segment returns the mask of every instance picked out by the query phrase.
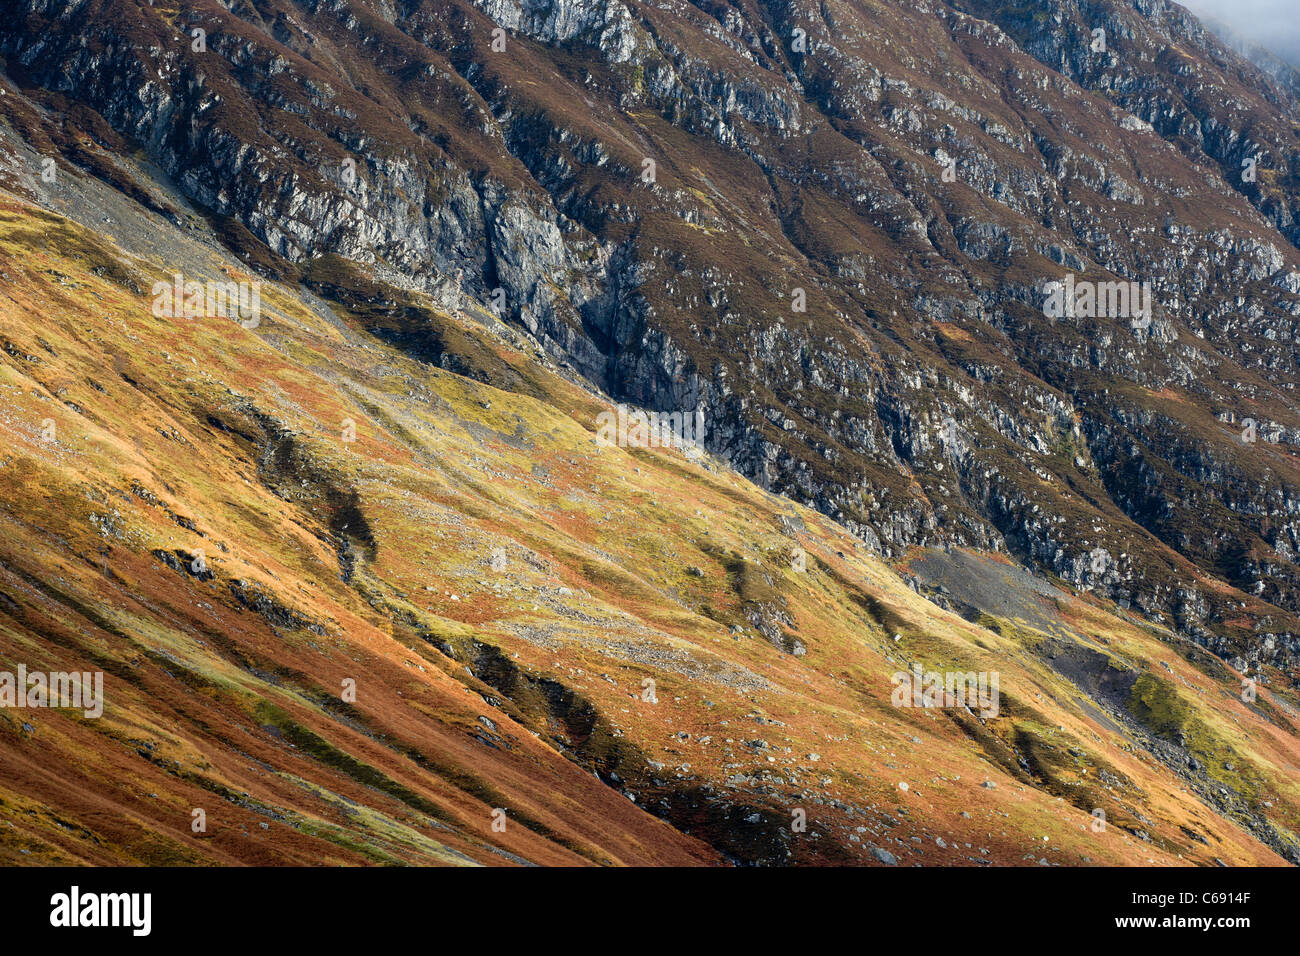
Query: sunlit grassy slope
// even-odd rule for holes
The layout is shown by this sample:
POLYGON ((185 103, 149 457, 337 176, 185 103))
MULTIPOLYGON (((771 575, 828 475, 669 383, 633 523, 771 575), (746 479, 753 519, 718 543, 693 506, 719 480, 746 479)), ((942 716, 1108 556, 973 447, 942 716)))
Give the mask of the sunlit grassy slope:
MULTIPOLYGON (((9 197, 0 210, 0 669, 104 671, 106 707, 100 720, 58 710, 0 710, 0 860, 6 863, 637 864, 783 863, 1016 864, 1279 864, 1300 822, 1294 708, 1265 687, 1251 706, 1239 700, 1240 677, 1195 648, 1085 597, 1046 587, 1033 612, 958 616, 932 604, 825 518, 767 494, 717 464, 674 451, 607 448, 595 442, 596 415, 607 407, 479 312, 453 316, 419 301, 395 314, 353 297, 347 307, 266 283, 262 324, 154 318, 148 289, 178 267, 162 254, 138 260, 74 222, 9 197), (889 675, 916 662, 935 669, 1000 673, 1000 713, 987 721, 962 708, 896 709, 889 675), (440 342, 454 374, 418 357, 424 340, 440 342), (1183 773, 1173 743, 1197 756, 1199 770, 1183 773)), ((215 252, 185 267, 195 278, 249 278, 215 252)), ((1004 565, 969 555, 996 575, 1004 565)))

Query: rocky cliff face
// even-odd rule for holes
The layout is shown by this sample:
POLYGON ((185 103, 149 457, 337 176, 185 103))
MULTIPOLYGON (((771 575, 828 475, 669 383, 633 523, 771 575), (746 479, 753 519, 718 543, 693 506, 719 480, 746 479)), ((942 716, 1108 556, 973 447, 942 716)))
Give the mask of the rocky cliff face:
POLYGON ((1293 74, 1265 73, 1231 52, 1174 3, 994 3, 725 2, 268 0, 154 6, 140 0, 26 0, 0 30, 7 73, 67 130, 146 155, 262 269, 311 280, 334 255, 363 265, 381 282, 495 310, 610 397, 662 410, 705 409, 707 446, 761 486, 823 511, 887 557, 924 543, 996 549, 1160 619, 1227 657, 1288 668, 1300 647, 1300 416, 1295 409, 1300 272, 1297 184, 1300 120, 1293 74), (1048 282, 1145 283, 1153 303, 1149 314, 1045 314, 1048 282))

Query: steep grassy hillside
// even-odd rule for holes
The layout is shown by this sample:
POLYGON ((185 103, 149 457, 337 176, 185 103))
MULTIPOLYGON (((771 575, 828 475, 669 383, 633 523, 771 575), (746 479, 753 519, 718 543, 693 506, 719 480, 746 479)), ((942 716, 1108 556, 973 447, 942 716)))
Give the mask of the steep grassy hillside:
MULTIPOLYGON (((0 24, 0 117, 36 151, 28 180, 45 160, 89 172, 189 229, 207 221, 257 274, 330 285, 339 259, 454 310, 460 298, 497 306, 505 319, 606 395, 662 411, 706 410, 708 449, 761 487, 827 515, 889 559, 920 545, 993 550, 1143 612, 1238 666, 1295 673, 1300 654, 1300 326, 1300 75, 1252 67, 1173 3, 1122 0, 938 0, 529 0, 21 0, 0 24), (1065 277, 1147 285, 1151 315, 1046 316, 1044 287, 1065 277), (172 183, 163 196, 127 162, 147 159, 172 183)), ((455 349, 384 319, 389 341, 441 365, 455 349)))

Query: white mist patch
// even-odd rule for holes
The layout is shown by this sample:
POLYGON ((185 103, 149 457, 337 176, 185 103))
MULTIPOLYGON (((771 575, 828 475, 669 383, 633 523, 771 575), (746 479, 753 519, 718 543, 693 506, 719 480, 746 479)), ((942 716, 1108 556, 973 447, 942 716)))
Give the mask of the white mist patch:
POLYGON ((1294 0, 1183 0, 1183 6, 1203 21, 1216 21, 1240 38, 1253 42, 1290 61, 1293 66, 1300 66, 1300 20, 1294 0))

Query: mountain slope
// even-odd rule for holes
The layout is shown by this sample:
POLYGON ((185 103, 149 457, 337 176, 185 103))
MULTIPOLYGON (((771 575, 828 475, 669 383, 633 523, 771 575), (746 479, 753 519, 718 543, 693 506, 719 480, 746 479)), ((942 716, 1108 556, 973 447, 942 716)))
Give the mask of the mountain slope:
MULTIPOLYGON (((606 448, 594 439, 598 398, 555 375, 544 356, 479 309, 455 316, 417 295, 403 305, 330 304, 283 286, 264 285, 262 322, 154 317, 147 291, 176 267, 203 278, 244 275, 203 230, 184 235, 144 209, 121 240, 161 246, 167 258, 126 252, 68 219, 10 199, 1 218, 5 411, 0 620, 4 660, 43 670, 104 670, 106 710, 98 720, 63 711, 0 711, 4 849, 8 862, 359 862, 708 863, 712 862, 1127 863, 1273 863, 1296 850, 1295 705, 1265 688, 1251 707, 1238 700, 1240 678, 1187 642, 974 553, 919 551, 907 571, 918 594, 849 535, 815 513, 762 492, 708 458, 695 462, 674 450, 606 448), (913 666, 1001 674, 998 712, 896 707, 892 675, 913 666), (367 329, 403 322, 456 346, 460 364, 498 386, 410 358, 367 329), (193 809, 206 811, 206 832, 192 832, 193 809)), ((46 202, 123 213, 96 182, 68 174, 46 202)))
POLYGON ((1300 313, 1300 262, 1293 242, 1296 100, 1172 6, 1105 3, 1024 8, 891 5, 514 3, 186 3, 169 9, 126 0, 30 2, 0 35, 9 70, 69 137, 51 144, 77 162, 78 139, 147 156, 265 273, 294 277, 331 253, 362 263, 381 280, 441 295, 492 303, 608 394, 656 409, 706 412, 709 447, 762 486, 823 511, 890 556, 911 545, 945 543, 996 549, 1164 617, 1215 652, 1266 665, 1293 662, 1297 630, 1294 316, 1300 313), (1150 283, 1155 305, 1147 322, 1043 316, 1042 287, 1066 274, 1150 283), (1230 626, 1240 604, 1198 584, 1206 573, 1248 593, 1248 627, 1230 626), (1246 153, 1259 159, 1254 184, 1237 176, 1246 153), (1094 55, 1090 29, 1109 30, 1109 47, 1094 55), (1271 441, 1243 444, 1247 418, 1271 441), (1088 555, 1101 547, 1112 559, 1094 575, 1088 555))
POLYGON ((1297 435, 1294 317, 1300 314, 1300 251, 1293 245, 1295 98, 1169 6, 619 3, 138 2, 30 0, 0 29, 5 415, 4 660, 105 670, 110 712, 102 721, 1 711, 5 854, 14 861, 529 862, 1277 863, 1296 860, 1297 435), (704 416, 707 459, 596 442, 610 400, 704 416), (894 706, 892 676, 914 665, 1001 676, 999 713, 894 706), (160 317, 150 302, 174 278, 263 283, 261 324, 160 317), (1151 283, 1150 321, 1045 315, 1044 284, 1065 277, 1151 283), (1258 145, 1257 182, 1233 178, 1258 145), (1090 51, 1092 23, 1107 30, 1107 54, 1090 51), (189 829, 193 809, 207 810, 210 836, 189 829))

